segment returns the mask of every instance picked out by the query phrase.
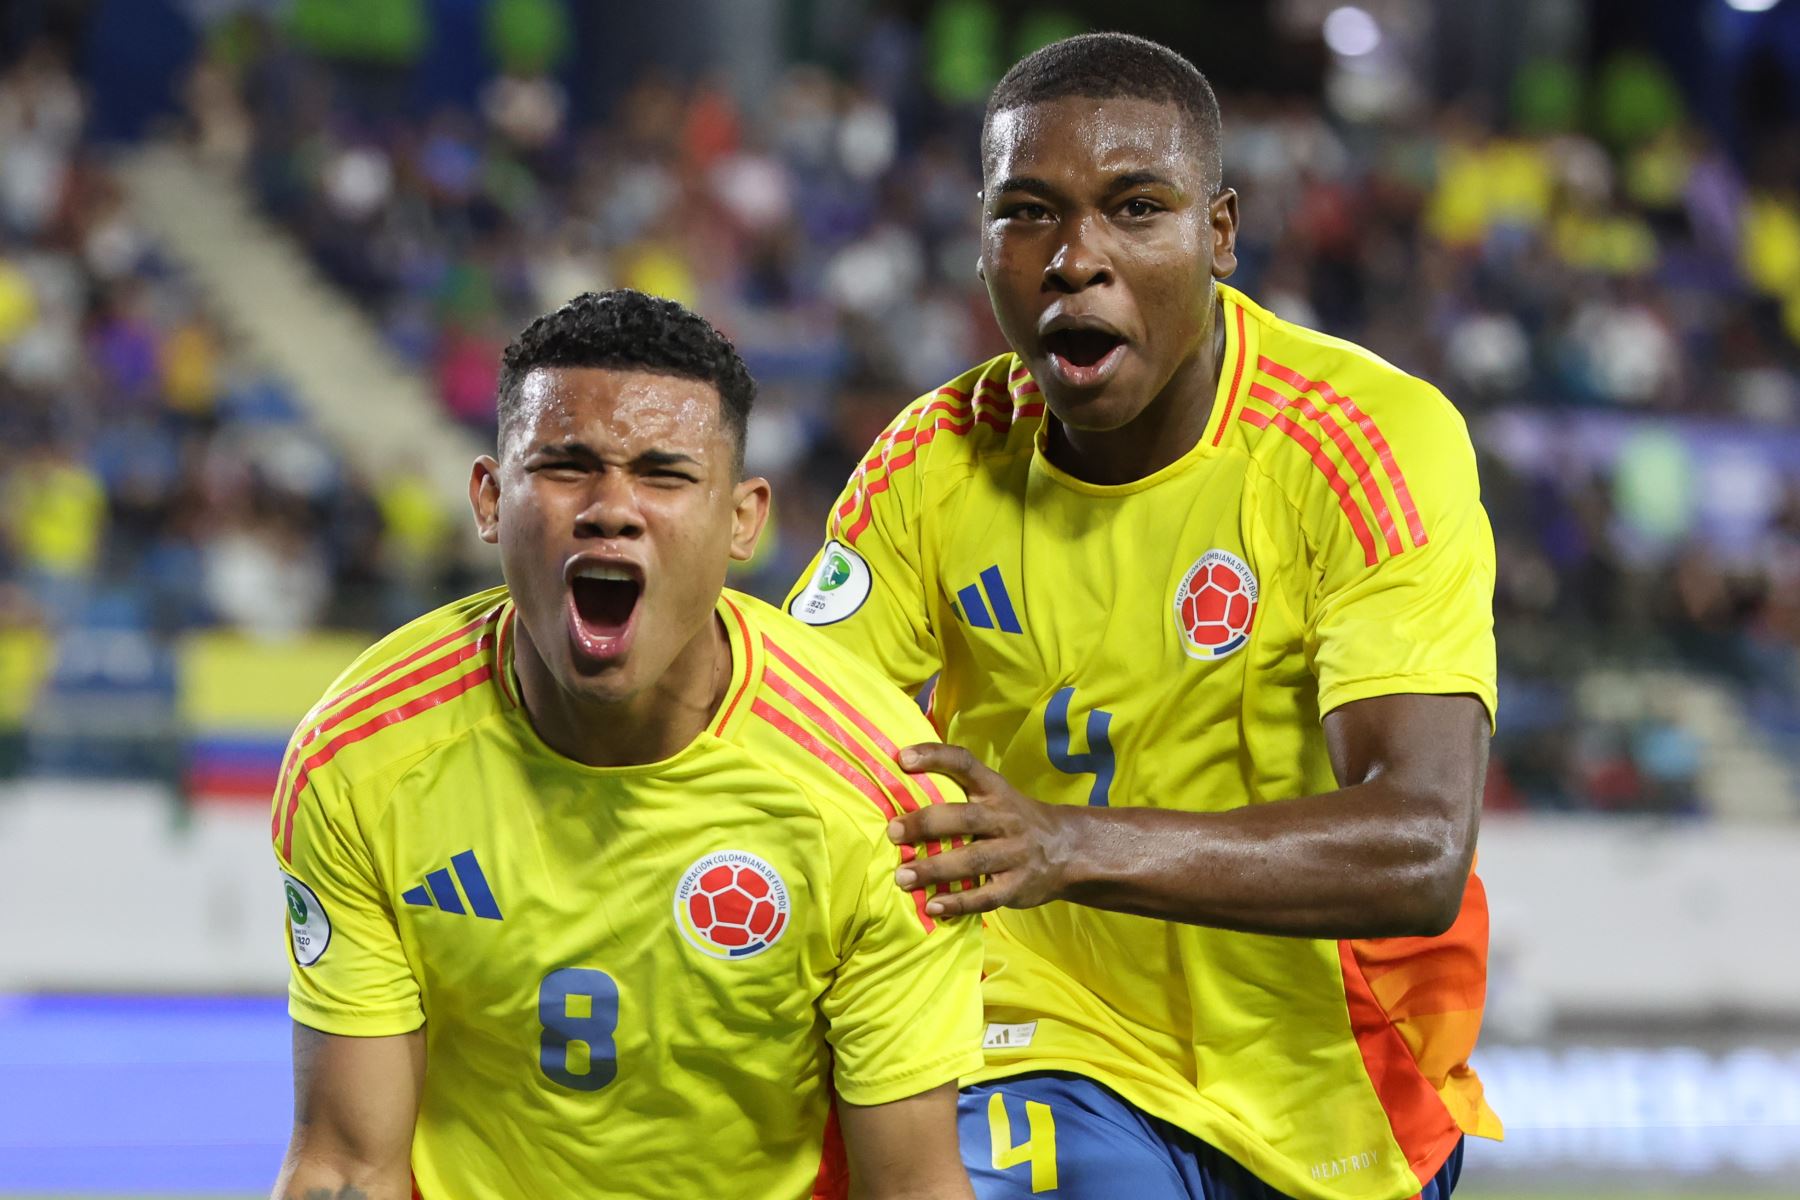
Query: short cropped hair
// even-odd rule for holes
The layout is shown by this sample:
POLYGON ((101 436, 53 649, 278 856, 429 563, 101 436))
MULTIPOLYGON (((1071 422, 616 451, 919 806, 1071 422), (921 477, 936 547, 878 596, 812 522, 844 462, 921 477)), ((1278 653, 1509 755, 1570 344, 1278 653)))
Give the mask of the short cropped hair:
POLYGON ((543 368, 612 368, 660 373, 711 384, 719 394, 724 424, 734 447, 734 471, 742 473, 747 421, 755 396, 755 383, 734 344, 705 319, 674 301, 623 288, 600 293, 584 292, 557 309, 532 321, 506 348, 498 381, 497 412, 501 447, 504 452, 509 426, 516 417, 523 383, 532 371, 543 368))
POLYGON ((1217 98, 1203 73, 1179 53, 1149 39, 1118 32, 1099 32, 1074 36, 1049 44, 1015 63, 989 96, 983 123, 982 152, 985 163, 991 149, 989 140, 992 123, 998 114, 1036 103, 1072 97, 1100 99, 1132 98, 1172 104, 1181 110, 1199 139, 1209 194, 1215 196, 1222 186, 1221 119, 1217 98))

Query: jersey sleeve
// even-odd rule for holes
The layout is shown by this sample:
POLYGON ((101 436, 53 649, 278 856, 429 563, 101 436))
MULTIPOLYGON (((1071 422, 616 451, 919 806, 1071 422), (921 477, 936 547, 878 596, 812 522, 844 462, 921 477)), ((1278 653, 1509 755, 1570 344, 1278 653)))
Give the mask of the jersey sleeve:
POLYGON ((299 787, 285 777, 276 797, 276 852, 286 895, 290 970, 289 1011, 294 1020, 322 1032, 353 1036, 384 1036, 409 1032, 424 1023, 420 992, 374 870, 371 856, 341 783, 331 775, 308 777, 298 764, 299 787), (283 832, 291 812, 291 834, 283 832))
MULTIPOLYGON (((821 1003, 834 1056, 837 1093, 850 1104, 871 1105, 896 1101, 950 1082, 981 1067, 981 927, 977 916, 936 919, 924 915, 922 900, 894 885, 894 874, 901 862, 898 851, 880 831, 844 881, 855 889, 837 974, 821 1003)), ((956 789, 945 780, 937 785, 948 793, 956 789)))
POLYGON ((1388 486, 1382 491, 1394 532, 1391 542, 1345 521, 1334 496, 1317 495, 1305 515, 1316 539, 1317 575, 1308 622, 1308 652, 1318 683, 1321 715, 1352 701, 1396 693, 1473 694, 1483 702, 1492 721, 1497 711, 1496 662, 1492 607, 1495 572, 1493 536, 1481 502, 1474 453, 1462 418, 1439 392, 1421 381, 1407 379, 1377 428, 1385 432, 1373 451, 1388 486))
POLYGON ((784 608, 796 618, 820 628, 862 660, 877 666, 889 681, 909 692, 915 692, 940 668, 940 649, 928 613, 923 538, 922 472, 912 468, 920 448, 920 431, 931 429, 933 395, 910 404, 879 437, 847 483, 827 518, 826 540, 788 596, 784 608))

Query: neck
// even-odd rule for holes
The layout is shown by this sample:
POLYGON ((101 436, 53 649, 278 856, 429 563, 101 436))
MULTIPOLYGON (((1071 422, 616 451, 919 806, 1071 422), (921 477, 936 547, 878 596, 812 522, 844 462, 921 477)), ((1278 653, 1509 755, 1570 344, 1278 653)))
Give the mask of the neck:
POLYGON ((595 767, 639 766, 659 762, 680 753, 707 727, 722 701, 730 682, 732 657, 724 624, 715 613, 654 683, 637 693, 617 700, 602 700, 574 693, 559 685, 520 621, 514 657, 523 705, 535 731, 548 748, 576 762, 595 767))
POLYGON ((1079 479, 1101 485, 1126 484, 1146 477, 1177 461, 1199 442, 1209 419, 1224 357, 1225 327, 1221 301, 1215 294, 1208 319, 1194 351, 1138 416, 1120 427, 1107 430, 1081 430, 1066 426, 1052 416, 1048 418, 1049 457, 1056 466, 1079 479))

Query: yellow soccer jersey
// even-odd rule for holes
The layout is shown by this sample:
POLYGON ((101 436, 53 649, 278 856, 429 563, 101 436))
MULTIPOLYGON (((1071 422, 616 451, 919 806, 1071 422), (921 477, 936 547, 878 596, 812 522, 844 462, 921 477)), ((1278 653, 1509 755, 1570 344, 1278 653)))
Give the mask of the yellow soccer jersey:
POLYGON ((603 769, 576 764, 543 745, 520 704, 511 665, 513 610, 503 588, 467 599, 408 624, 357 661, 297 730, 273 806, 272 832, 286 887, 291 961, 290 1011, 298 1022, 335 1035, 394 1035, 424 1026, 428 1066, 411 1159, 420 1197, 800 1197, 842 1189, 821 1170, 832 1091, 854 1104, 881 1104, 937 1087, 980 1066, 979 927, 972 918, 937 923, 891 880, 902 858, 884 831, 894 812, 963 797, 948 780, 905 778, 887 760, 894 747, 931 735, 915 705, 842 649, 758 601, 727 591, 717 608, 730 637, 734 674, 714 724, 677 755, 650 766, 603 769))
MULTIPOLYGON (((1099 487, 1067 476, 1044 457, 1042 396, 1015 356, 993 360, 907 408, 875 445, 830 515, 826 544, 788 603, 792 614, 820 626, 910 689, 936 673, 933 724, 1028 793, 1048 802, 1213 811, 1335 790, 1320 717, 1347 702, 1389 693, 1472 693, 1494 711, 1493 548, 1464 422, 1439 392, 1355 346, 1284 322, 1222 286, 1227 354, 1205 436, 1180 460, 1136 483, 1099 487)), ((1036 1070, 1077 1071, 1219 1147, 1281 1191, 1301 1197, 1383 1200, 1416 1194, 1464 1133, 1499 1135, 1467 1059, 1478 1029, 1485 985, 1486 907, 1479 881, 1471 878, 1459 921, 1444 937, 1339 943, 1244 934, 1155 921, 1062 903, 989 915, 986 942, 987 1066, 965 1083, 1036 1070)))

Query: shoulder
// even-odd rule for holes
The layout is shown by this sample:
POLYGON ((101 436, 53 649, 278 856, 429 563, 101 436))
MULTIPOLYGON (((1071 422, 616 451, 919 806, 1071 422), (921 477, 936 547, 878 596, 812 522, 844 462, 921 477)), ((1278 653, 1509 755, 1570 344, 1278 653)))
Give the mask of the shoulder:
POLYGON ((1228 308, 1240 323, 1235 360, 1226 364, 1235 381, 1223 436, 1246 453, 1264 476, 1274 482, 1310 526, 1344 526, 1357 538, 1370 564, 1426 543, 1432 513, 1462 493, 1474 496, 1474 458, 1464 418, 1437 387, 1354 343, 1282 320, 1234 291, 1227 291, 1228 308))
POLYGON ((411 621, 371 646, 345 670, 301 721, 289 746, 287 772, 296 789, 328 778, 338 788, 418 759, 420 755, 460 735, 504 706, 513 684, 503 676, 507 642, 512 635, 512 609, 504 587, 469 596, 411 621))
POLYGON ((985 362, 914 400, 893 419, 872 448, 869 465, 894 470, 915 466, 935 468, 1029 447, 1045 408, 1037 385, 1015 355, 1008 353, 985 362))
POLYGON ((727 600, 744 616, 759 682, 742 740, 776 769, 808 782, 804 790, 830 815, 844 816, 873 836, 900 812, 953 798, 954 788, 940 781, 912 779, 892 761, 900 746, 938 739, 915 701, 827 635, 753 598, 728 592, 727 600))

